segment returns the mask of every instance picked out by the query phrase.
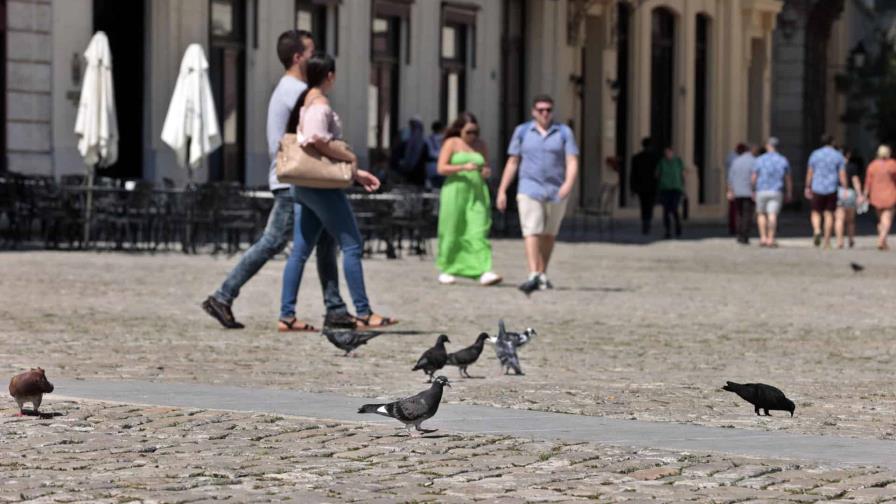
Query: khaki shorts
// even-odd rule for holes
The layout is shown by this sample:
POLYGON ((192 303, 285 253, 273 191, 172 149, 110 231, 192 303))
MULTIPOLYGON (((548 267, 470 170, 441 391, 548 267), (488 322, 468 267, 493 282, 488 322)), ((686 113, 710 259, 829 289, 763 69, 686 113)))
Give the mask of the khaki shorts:
POLYGON ((523 236, 528 236, 545 234, 555 236, 558 234, 566 209, 568 198, 556 203, 552 202, 542 202, 529 197, 523 194, 517 194, 517 202, 521 227, 523 236))

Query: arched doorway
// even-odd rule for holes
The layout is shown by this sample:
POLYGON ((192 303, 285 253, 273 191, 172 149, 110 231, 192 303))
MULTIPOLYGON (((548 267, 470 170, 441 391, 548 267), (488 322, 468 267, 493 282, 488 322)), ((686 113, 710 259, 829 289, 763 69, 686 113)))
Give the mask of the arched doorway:
POLYGON ((651 136, 658 146, 663 147, 671 145, 673 141, 673 132, 675 65, 675 14, 666 8, 660 7, 652 10, 651 23, 652 27, 651 44, 651 136))

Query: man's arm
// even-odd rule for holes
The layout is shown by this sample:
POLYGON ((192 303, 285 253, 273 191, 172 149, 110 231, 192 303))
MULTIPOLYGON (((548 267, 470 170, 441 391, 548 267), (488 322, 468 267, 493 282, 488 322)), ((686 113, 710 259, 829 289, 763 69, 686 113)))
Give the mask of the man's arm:
POLYGON ((512 155, 508 157, 508 158, 503 171, 500 184, 497 192, 496 201, 496 208, 501 212, 505 211, 507 206, 506 197, 506 191, 516 176, 519 167, 520 157, 512 155))
POLYGON ((558 197, 561 199, 565 199, 571 192, 576 182, 578 171, 578 157, 575 155, 566 155, 566 172, 564 181, 558 192, 558 197))
POLYGON ((785 175, 785 184, 786 190, 785 197, 785 201, 789 201, 792 200, 793 194, 793 177, 789 173, 785 175))
POLYGON ((806 180, 804 190, 804 194, 807 199, 812 199, 812 194, 811 186, 813 175, 813 170, 810 164, 807 168, 806 180))

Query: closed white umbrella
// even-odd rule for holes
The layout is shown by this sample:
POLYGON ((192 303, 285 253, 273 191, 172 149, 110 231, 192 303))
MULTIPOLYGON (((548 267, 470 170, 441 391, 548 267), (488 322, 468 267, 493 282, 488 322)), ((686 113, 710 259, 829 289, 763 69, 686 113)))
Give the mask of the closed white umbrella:
POLYGON ((208 63, 201 45, 192 43, 186 50, 181 64, 179 73, 160 138, 175 151, 178 164, 188 169, 192 180, 192 170, 198 167, 202 160, 221 145, 221 137, 216 116, 215 107, 208 76, 208 63))
POLYGON ((79 139, 78 149, 87 167, 87 187, 84 229, 84 246, 89 243, 90 217, 92 202, 92 185, 95 166, 106 167, 116 162, 118 155, 118 132, 112 74, 112 60, 107 37, 104 32, 100 31, 94 34, 84 54, 87 64, 81 91, 77 118, 74 130, 79 139))

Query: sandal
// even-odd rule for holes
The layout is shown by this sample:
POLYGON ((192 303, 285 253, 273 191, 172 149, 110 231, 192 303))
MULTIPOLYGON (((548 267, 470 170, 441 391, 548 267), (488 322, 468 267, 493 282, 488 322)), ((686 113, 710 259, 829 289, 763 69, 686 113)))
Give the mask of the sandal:
POLYGON ((371 314, 366 317, 355 316, 356 324, 356 329, 366 329, 386 327, 397 324, 399 321, 390 318, 375 314, 371 314), (378 317, 375 320, 374 317, 378 317))
POLYGON ((308 323, 302 322, 295 318, 289 321, 282 319, 278 320, 278 332, 316 332, 319 330, 308 323))

